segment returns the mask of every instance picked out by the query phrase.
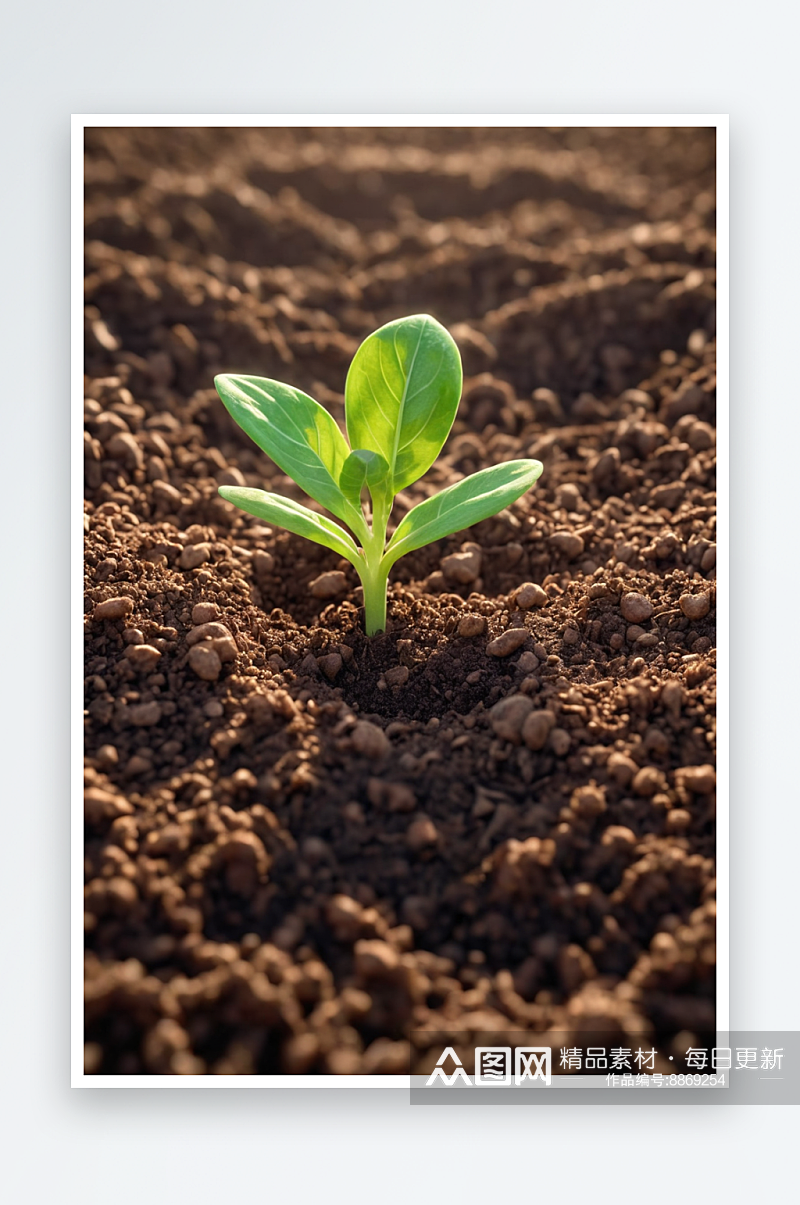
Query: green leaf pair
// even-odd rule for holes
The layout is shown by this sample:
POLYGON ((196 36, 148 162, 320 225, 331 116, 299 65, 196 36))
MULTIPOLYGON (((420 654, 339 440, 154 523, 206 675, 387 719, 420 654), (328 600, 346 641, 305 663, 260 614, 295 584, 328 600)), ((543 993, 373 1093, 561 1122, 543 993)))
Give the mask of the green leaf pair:
POLYGON ((493 466, 460 481, 409 510, 386 544, 387 528, 394 496, 422 476, 435 461, 454 423, 463 381, 459 352, 449 333, 429 315, 416 315, 384 325, 361 344, 351 364, 344 389, 348 443, 332 416, 311 397, 284 383, 252 376, 222 375, 215 378, 216 389, 233 419, 290 478, 351 530, 352 535, 330 519, 278 495, 250 488, 220 487, 221 496, 251 514, 332 549, 355 565, 364 589, 365 623, 369 636, 386 629, 386 582, 392 565, 405 554, 481 521, 511 504, 532 486, 543 470, 540 461, 518 460, 493 466))

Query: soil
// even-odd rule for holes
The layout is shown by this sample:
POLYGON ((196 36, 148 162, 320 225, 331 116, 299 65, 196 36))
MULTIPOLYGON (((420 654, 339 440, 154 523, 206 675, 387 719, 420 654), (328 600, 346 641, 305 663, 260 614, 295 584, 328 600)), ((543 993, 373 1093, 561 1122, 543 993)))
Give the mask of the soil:
POLYGON ((714 135, 712 130, 91 129, 86 136, 85 585, 86 665, 86 1070, 106 1074, 407 1073, 413 1035, 557 1030, 574 1036, 600 1026, 623 1042, 691 1038, 714 1029, 715 350, 714 135), (456 424, 434 469, 397 499, 396 515, 458 477, 502 460, 531 455, 545 464, 539 484, 508 511, 400 561, 390 580, 388 633, 367 640, 354 571, 331 552, 261 524, 220 499, 217 485, 244 483, 308 500, 230 421, 211 384, 218 371, 282 378, 312 394, 342 422, 345 371, 359 342, 385 320, 428 311, 449 327, 462 350, 466 382, 456 424))

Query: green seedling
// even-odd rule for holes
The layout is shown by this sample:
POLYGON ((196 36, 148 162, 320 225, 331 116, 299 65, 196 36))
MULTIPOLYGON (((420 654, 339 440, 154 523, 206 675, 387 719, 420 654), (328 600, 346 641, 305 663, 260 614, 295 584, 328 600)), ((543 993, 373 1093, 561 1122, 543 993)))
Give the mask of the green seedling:
POLYGON ((369 336, 359 347, 350 366, 345 384, 345 412, 348 443, 332 416, 314 399, 288 384, 254 376, 224 374, 215 378, 216 389, 233 419, 278 466, 339 522, 279 495, 250 488, 220 486, 220 495, 246 512, 335 551, 354 566, 363 586, 366 633, 371 636, 386 629, 387 576, 399 557, 480 522, 510 505, 533 485, 543 470, 540 462, 529 459, 509 461, 487 468, 450 486, 407 511, 387 542, 387 529, 395 496, 422 476, 432 466, 453 425, 461 393, 463 371, 457 346, 445 328, 429 315, 415 315, 388 323, 369 336))

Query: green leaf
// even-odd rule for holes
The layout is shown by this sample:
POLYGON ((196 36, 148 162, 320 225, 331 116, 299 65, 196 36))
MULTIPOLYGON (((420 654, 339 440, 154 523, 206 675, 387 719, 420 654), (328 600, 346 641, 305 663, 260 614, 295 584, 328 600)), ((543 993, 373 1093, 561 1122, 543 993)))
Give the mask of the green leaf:
POLYGON ((384 558, 390 566, 407 553, 473 525, 509 506, 532 486, 541 474, 543 465, 535 460, 516 460, 495 465, 463 479, 421 503, 408 512, 396 529, 389 543, 384 558))
POLYGON ((363 449, 358 449, 351 452, 342 469, 339 480, 339 486, 346 497, 356 506, 360 506, 361 492, 366 484, 374 501, 388 502, 389 482, 389 470, 386 461, 380 454, 363 449))
POLYGON ((362 565, 362 559, 356 545, 348 533, 331 520, 308 509, 300 504, 278 495, 251 488, 223 486, 218 491, 221 496, 241 509, 276 526, 313 541, 337 552, 358 568, 362 565))
POLYGON ((453 424, 461 393, 462 371, 459 352, 450 334, 432 317, 423 314, 393 321, 374 332, 359 347, 349 369, 345 389, 346 424, 351 446, 370 450, 382 455, 390 466, 392 495, 410 485, 430 468, 442 447, 453 424))
POLYGON ((332 416, 316 401, 301 391, 281 382, 253 376, 220 375, 215 378, 215 385, 222 400, 234 420, 274 462, 310 496, 349 525, 362 541, 367 533, 362 513, 343 494, 338 484, 342 467, 349 454, 347 442, 332 416))

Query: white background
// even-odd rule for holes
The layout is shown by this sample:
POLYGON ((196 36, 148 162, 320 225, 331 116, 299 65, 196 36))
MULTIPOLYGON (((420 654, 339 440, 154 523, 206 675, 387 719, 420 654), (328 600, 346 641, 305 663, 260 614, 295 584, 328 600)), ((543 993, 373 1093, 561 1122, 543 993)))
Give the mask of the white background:
POLYGON ((798 261, 797 15, 787 4, 593 2, 393 3, 246 3, 32 2, 4 16, 0 125, 2 140, 0 337, 2 352, 3 583, 0 652, 0 725, 4 751, 0 818, 0 1133, 5 1138, 0 1190, 10 1202, 175 1200, 195 1202, 278 1195, 296 1201, 478 1201, 499 1195, 601 1203, 636 1194, 658 1203, 730 1191, 732 1199, 783 1197, 792 1182, 797 1109, 412 1109, 396 1091, 70 1091, 68 1054, 69 648, 69 117, 72 112, 730 113, 731 123, 731 883, 731 1028, 800 1028, 797 957, 797 688, 798 674, 796 509, 798 261))

